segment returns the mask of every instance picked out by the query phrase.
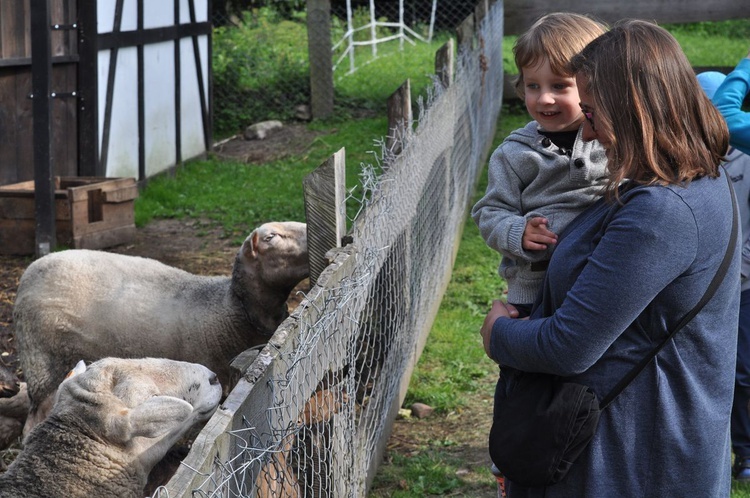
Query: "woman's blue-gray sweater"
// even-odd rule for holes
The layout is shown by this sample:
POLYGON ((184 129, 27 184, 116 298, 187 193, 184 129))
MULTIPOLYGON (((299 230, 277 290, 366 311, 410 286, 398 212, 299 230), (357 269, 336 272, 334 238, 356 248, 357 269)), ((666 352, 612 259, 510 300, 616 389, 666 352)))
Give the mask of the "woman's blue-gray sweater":
MULTIPOLYGON (((724 256, 730 236, 732 208, 728 184, 723 173, 720 179, 699 178, 685 187, 641 186, 623 192, 621 204, 599 200, 569 225, 553 254, 540 301, 529 320, 498 319, 494 325, 491 341, 492 355, 500 364, 525 371, 545 372, 569 377, 592 388, 601 398, 680 321, 701 298, 724 256)), ((671 341, 603 413, 595 437, 563 481, 544 490, 521 488, 510 483, 510 496, 579 497, 729 497, 731 453, 729 431, 734 382, 740 285, 740 252, 738 246, 729 272, 712 300, 671 341)))

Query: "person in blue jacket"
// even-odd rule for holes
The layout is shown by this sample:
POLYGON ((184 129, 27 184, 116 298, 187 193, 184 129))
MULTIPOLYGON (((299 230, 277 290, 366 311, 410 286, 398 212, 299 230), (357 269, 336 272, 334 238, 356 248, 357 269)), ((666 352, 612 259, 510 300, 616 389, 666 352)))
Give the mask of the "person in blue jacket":
POLYGON ((734 70, 730 72, 716 89, 711 99, 726 120, 730 134, 730 144, 746 154, 750 154, 750 113, 742 110, 742 104, 750 89, 750 50, 747 56, 738 63, 734 70))
MULTIPOLYGON (((750 402, 750 277, 750 224, 750 156, 735 147, 730 147, 726 157, 725 169, 732 180, 738 202, 741 224, 742 242, 741 291, 739 316, 737 361, 731 424, 732 449, 735 456, 732 474, 737 481, 750 481, 750 412, 748 406, 750 402)), ((708 97, 713 99, 717 90, 727 77, 723 74, 715 71, 708 71, 697 75, 698 80, 708 97)), ((730 128, 730 144, 732 140, 732 129, 730 128)))
MULTIPOLYGON (((487 355, 503 368, 555 374, 589 386, 601 398, 665 337, 700 300, 726 254, 732 230, 732 189, 720 165, 728 148, 729 134, 725 121, 699 86, 692 68, 673 35, 654 23, 627 19, 587 45, 571 62, 586 120, 584 138, 601 142, 609 160, 608 193, 573 220, 559 237, 541 292, 528 320, 517 319, 516 309, 497 299, 480 328, 487 355)), ((528 488, 507 481, 508 497, 729 497, 731 486, 730 414, 733 400, 740 290, 740 278, 724 278, 715 294, 602 413, 594 436, 563 480, 546 488, 528 488)), ((494 395, 498 407, 516 376, 501 376, 494 395)), ((740 275, 740 252, 737 247, 728 274, 740 275)))

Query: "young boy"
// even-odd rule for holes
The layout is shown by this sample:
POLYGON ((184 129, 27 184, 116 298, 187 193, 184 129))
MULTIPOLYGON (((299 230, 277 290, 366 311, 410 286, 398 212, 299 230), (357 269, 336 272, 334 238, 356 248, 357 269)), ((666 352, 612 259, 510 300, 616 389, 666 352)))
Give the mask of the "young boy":
POLYGON ((585 16, 571 13, 552 13, 542 17, 525 33, 519 37, 514 47, 514 58, 520 73, 515 87, 533 120, 523 128, 513 131, 493 153, 489 163, 489 181, 485 196, 472 208, 472 215, 487 245, 503 254, 499 272, 508 284, 507 302, 515 306, 521 317, 528 316, 535 300, 558 236, 568 223, 599 197, 606 179, 606 159, 604 150, 597 141, 585 142, 581 139, 581 129, 585 126, 575 79, 567 67, 570 59, 592 40, 605 32, 605 26, 585 16))

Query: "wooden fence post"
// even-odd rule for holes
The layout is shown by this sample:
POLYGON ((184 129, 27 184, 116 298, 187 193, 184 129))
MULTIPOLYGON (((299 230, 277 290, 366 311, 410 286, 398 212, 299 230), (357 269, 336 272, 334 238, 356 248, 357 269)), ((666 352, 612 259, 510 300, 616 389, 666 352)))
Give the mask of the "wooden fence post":
POLYGON ((329 250, 342 246, 342 239, 346 233, 346 221, 345 198, 346 189, 345 180, 345 149, 342 148, 312 172, 304 178, 303 182, 308 238, 308 247, 310 267, 310 283, 313 287, 321 273, 330 264, 325 255, 329 250))
POLYGON ((435 65, 435 73, 439 79, 444 88, 448 88, 451 84, 453 80, 455 63, 453 45, 453 39, 451 38, 436 52, 435 65))
POLYGON ((473 49, 474 27, 474 16, 472 13, 463 20, 456 30, 458 49, 465 46, 469 49, 473 49))
POLYGON ((333 113, 334 95, 333 72, 331 33, 330 0, 307 0, 307 14, 308 48, 310 68, 311 98, 311 110, 314 118, 327 118, 333 113))
POLYGON ((388 99, 387 104, 388 126, 388 132, 386 140, 386 146, 388 151, 396 156, 402 151, 405 144, 403 142, 407 130, 409 130, 413 119, 412 113, 410 89, 410 81, 408 78, 388 99))

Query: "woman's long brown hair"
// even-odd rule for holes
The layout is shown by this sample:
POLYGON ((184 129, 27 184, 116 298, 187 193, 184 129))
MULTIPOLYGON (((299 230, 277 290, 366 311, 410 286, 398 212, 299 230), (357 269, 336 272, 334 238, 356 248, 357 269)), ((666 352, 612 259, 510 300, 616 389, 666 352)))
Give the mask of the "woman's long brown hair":
POLYGON ((619 23, 585 47, 571 62, 571 70, 588 80, 587 91, 594 99, 597 133, 609 142, 608 153, 610 175, 609 194, 613 194, 621 181, 627 179, 643 184, 684 184, 702 176, 717 177, 719 165, 728 148, 729 133, 725 121, 699 86, 693 70, 678 43, 669 32, 652 23, 638 20, 628 20, 619 23))

